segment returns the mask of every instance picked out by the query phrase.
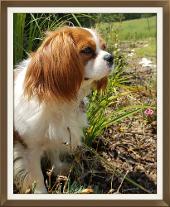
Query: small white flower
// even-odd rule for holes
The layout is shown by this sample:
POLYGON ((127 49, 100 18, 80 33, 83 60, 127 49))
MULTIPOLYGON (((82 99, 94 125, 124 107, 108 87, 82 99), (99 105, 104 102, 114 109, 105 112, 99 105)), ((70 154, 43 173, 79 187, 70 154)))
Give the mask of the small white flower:
POLYGON ((141 67, 152 67, 152 61, 146 58, 142 58, 142 60, 138 63, 141 65, 143 66, 141 67))

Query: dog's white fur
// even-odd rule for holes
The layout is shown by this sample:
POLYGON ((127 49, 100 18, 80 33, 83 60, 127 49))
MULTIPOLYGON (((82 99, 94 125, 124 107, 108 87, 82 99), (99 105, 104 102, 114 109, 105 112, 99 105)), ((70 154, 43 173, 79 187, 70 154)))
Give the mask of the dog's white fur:
POLYGON ((36 182, 35 193, 48 193, 44 184, 44 178, 41 169, 41 158, 45 150, 47 152, 57 174, 58 173, 62 172, 65 167, 59 158, 60 152, 69 152, 75 149, 79 145, 81 145, 81 137, 83 136, 82 129, 87 126, 86 114, 81 110, 80 105, 84 97, 89 94, 92 82, 101 78, 107 75, 110 69, 102 58, 107 52, 100 49, 99 45, 99 41, 94 31, 89 30, 92 34, 97 45, 96 49, 98 56, 94 59, 89 61, 85 68, 85 75, 91 79, 83 81, 79 90, 78 96, 76 101, 68 102, 48 103, 44 102, 40 103, 35 95, 29 101, 23 94, 23 86, 26 73, 30 59, 24 61, 16 68, 20 71, 16 78, 14 86, 14 127, 19 133, 27 147, 26 149, 19 141, 14 146, 14 181, 20 183, 20 192, 23 193, 29 188, 34 181, 36 182))

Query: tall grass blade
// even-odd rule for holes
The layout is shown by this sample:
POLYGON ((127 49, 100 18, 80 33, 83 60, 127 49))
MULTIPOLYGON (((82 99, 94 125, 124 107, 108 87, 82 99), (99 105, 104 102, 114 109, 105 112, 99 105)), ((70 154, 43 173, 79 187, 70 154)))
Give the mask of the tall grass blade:
POLYGON ((24 48, 24 34, 25 22, 26 14, 22 13, 14 13, 14 18, 13 22, 14 28, 13 38, 14 46, 14 65, 18 63, 18 62, 22 60, 23 56, 24 48))

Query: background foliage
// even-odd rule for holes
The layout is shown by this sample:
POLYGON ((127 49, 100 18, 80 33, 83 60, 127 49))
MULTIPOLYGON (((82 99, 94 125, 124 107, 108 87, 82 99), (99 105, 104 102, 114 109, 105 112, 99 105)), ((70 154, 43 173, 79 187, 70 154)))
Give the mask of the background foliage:
MULTIPOLYGON (((33 51, 36 49, 43 38, 46 31, 49 30, 53 30, 59 27, 66 25, 71 25, 87 27, 94 27, 98 26, 99 30, 106 32, 104 34, 110 42, 114 40, 106 35, 106 33, 110 32, 110 26, 113 30, 111 31, 120 32, 119 38, 122 40, 125 39, 134 39, 145 38, 156 34, 150 34, 150 32, 155 33, 155 21, 149 20, 147 19, 155 14, 142 14, 138 13, 134 14, 94 14, 83 13, 79 14, 62 13, 56 14, 34 14, 36 13, 29 14, 15 13, 14 16, 14 60, 14 65, 18 63, 24 58, 26 58, 29 52, 33 51), (144 18, 143 21, 147 20, 147 24, 142 23, 142 24, 135 23, 135 27, 131 24, 126 24, 121 25, 123 20, 138 19, 136 18, 144 18)), ((111 32, 110 35, 114 35, 111 32)), ((111 43, 107 45, 112 45, 111 43)))

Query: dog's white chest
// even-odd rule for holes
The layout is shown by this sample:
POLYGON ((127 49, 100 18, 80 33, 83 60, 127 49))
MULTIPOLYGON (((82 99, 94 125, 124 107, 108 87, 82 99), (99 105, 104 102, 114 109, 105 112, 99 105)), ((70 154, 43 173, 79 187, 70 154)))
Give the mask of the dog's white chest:
POLYGON ((15 128, 20 134, 24 139, 26 143, 33 145, 37 144, 44 148, 58 147, 66 149, 70 146, 74 148, 81 143, 81 138, 83 135, 83 127, 87 126, 87 121, 85 113, 78 107, 73 106, 69 105, 51 105, 51 107, 44 104, 40 105, 34 100, 28 102, 21 98, 16 104, 15 106, 17 109, 14 116, 15 120, 15 128))

